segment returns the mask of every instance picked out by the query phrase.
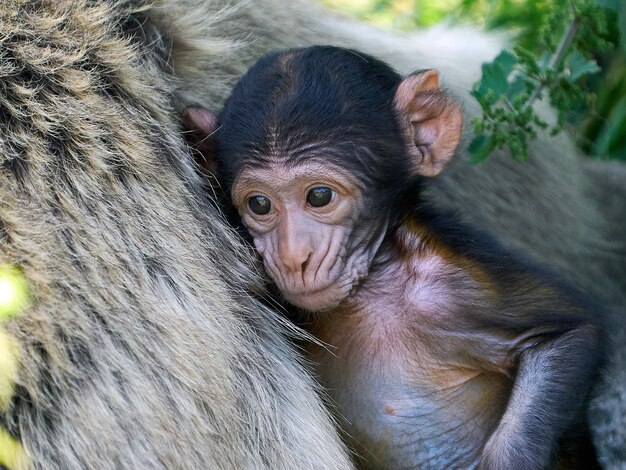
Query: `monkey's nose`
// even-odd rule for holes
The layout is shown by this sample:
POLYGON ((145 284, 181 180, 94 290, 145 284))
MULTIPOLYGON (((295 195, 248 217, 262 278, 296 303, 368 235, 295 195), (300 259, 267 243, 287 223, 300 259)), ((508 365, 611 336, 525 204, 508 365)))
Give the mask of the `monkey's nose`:
POLYGON ((294 272, 304 272, 306 269, 311 257, 311 252, 307 250, 303 250, 301 251, 293 252, 282 256, 282 261, 289 271, 294 272))

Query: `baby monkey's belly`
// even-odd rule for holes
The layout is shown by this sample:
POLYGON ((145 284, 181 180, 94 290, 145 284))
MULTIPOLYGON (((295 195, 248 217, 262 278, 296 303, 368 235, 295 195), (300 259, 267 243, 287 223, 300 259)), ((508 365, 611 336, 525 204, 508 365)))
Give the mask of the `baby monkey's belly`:
POLYGON ((362 468, 383 469, 463 469, 474 468, 478 465, 483 446, 498 422, 505 408, 508 386, 500 376, 465 370, 448 370, 446 380, 433 378, 415 381, 407 377, 407 371, 400 367, 387 365, 383 368, 371 367, 358 369, 358 373, 335 380, 328 390, 338 406, 350 442, 359 457, 362 468))

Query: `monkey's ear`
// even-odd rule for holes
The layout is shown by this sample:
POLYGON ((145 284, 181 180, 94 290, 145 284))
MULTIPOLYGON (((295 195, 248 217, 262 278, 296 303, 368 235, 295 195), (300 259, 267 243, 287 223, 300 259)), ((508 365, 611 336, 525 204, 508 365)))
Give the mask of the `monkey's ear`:
POLYGON ((217 165, 215 150, 214 140, 212 136, 218 127, 218 123, 217 116, 212 112, 199 106, 192 106, 185 109, 182 114, 182 118, 189 132, 186 135, 187 139, 199 152, 199 154, 194 155, 196 162, 202 167, 207 170, 212 174, 215 174, 217 165))
POLYGON ((443 169, 452 156, 460 141, 462 128, 462 114, 459 106, 454 100, 439 89, 439 74, 437 70, 425 70, 410 75, 403 80, 398 87, 395 96, 394 104, 400 123, 403 127, 407 137, 409 154, 413 157, 416 164, 416 172, 424 176, 435 176, 443 169))

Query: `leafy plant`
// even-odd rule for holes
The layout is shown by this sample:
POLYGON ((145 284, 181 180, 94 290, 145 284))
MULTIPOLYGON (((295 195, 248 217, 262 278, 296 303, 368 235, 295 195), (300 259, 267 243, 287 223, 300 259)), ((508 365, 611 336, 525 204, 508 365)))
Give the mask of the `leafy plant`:
POLYGON ((490 29, 503 28, 514 31, 517 47, 503 53, 490 64, 486 64, 482 81, 474 87, 474 93, 486 112, 476 124, 478 133, 471 146, 475 162, 486 158, 494 148, 511 147, 511 155, 519 159, 525 158, 528 142, 540 132, 558 132, 565 127, 574 128, 581 149, 591 155, 603 158, 620 158, 626 160, 626 54, 626 0, 322 0, 328 5, 350 13, 380 26, 406 30, 429 26, 444 21, 449 23, 470 22, 490 29), (549 100, 557 111, 556 122, 545 123, 534 113, 532 105, 540 100, 549 100), (564 46, 558 54, 559 44, 564 46))
POLYGON ((554 135, 562 131, 572 110, 587 108, 594 96, 580 83, 586 76, 601 71, 591 54, 614 46, 611 40, 610 24, 618 18, 611 9, 622 8, 620 0, 602 0, 606 4, 600 5, 588 0, 560 0, 554 2, 554 7, 546 19, 542 32, 545 48, 540 54, 518 45, 511 51, 502 51, 492 63, 483 64, 481 80, 474 85, 471 93, 481 105, 483 116, 473 120, 475 136, 469 147, 473 164, 485 160, 495 149, 507 147, 513 159, 523 160, 527 157, 529 140, 535 139, 538 131, 545 130, 554 135), (540 118, 533 109, 534 102, 546 97, 557 113, 556 122, 549 123, 540 118))

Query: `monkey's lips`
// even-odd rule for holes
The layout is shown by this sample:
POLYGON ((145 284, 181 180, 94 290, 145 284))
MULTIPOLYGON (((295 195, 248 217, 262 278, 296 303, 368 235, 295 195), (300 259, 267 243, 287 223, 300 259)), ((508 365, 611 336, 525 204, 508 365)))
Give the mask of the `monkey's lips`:
POLYGON ((321 287, 294 289, 287 289, 279 286, 283 295, 288 302, 303 309, 313 312, 319 312, 331 310, 339 305, 351 293, 351 285, 339 285, 335 282, 333 282, 321 287))

